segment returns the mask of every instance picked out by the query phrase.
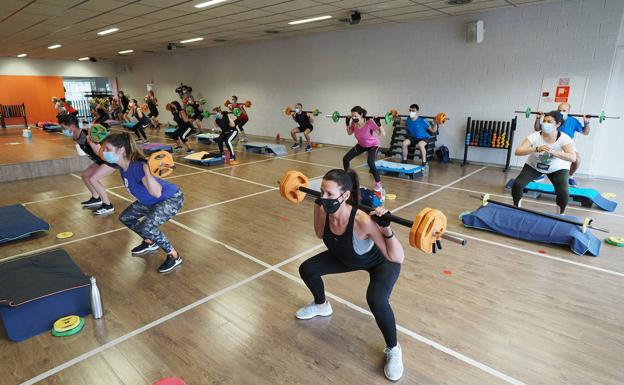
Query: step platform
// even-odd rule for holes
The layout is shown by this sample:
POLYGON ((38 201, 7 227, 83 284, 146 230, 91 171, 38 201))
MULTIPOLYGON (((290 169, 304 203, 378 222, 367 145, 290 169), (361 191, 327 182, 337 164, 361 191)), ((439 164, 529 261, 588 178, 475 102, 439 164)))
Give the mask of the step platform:
POLYGON ((196 136, 199 143, 206 144, 208 145, 214 143, 215 139, 219 137, 219 134, 215 133, 204 133, 196 135, 196 136))
POLYGON ((128 129, 132 129, 136 123, 134 122, 124 122, 121 124, 123 128, 128 129))
POLYGON ((43 126, 43 130, 49 133, 53 133, 60 132, 62 131, 62 127, 60 125, 56 124, 47 124, 43 126))
POLYGON ((15 205, 0 207, 0 218, 5 219, 0 222, 0 244, 8 242, 14 241, 32 236, 38 233, 47 233, 50 229, 50 224, 36 216, 19 203, 15 205))
POLYGON ((140 147, 144 153, 145 155, 149 155, 155 152, 163 150, 168 152, 173 153, 173 148, 172 146, 168 144, 158 143, 149 143, 145 144, 141 144, 140 147))
MULTIPOLYGON (((602 196, 600 192, 594 189, 588 188, 568 187, 569 194, 572 199, 577 202, 580 202, 583 207, 591 207, 595 205, 599 208, 605 211, 612 212, 617 208, 618 203, 610 200, 602 196)), ((532 181, 524 188, 524 192, 528 194, 530 197, 537 198, 542 194, 556 195, 553 184, 541 183, 532 181)), ((516 179, 511 178, 507 183, 505 188, 510 190, 515 180, 516 179)))
POLYGON ((378 171, 383 174, 387 174, 399 176, 404 175, 412 179, 418 174, 422 174, 423 170, 423 166, 419 165, 407 164, 403 164, 394 162, 390 162, 385 160, 379 160, 375 162, 378 171))
POLYGON ((176 127, 167 127, 165 128, 164 129, 164 133, 166 137, 173 138, 174 136, 174 134, 177 129, 176 127))
POLYGON ((288 153, 285 146, 283 145, 271 143, 261 142, 248 142, 244 144, 246 151, 253 153, 257 153, 262 154, 267 153, 273 155, 287 155, 288 153))
POLYGON ((90 278, 83 273, 64 249, 56 249, 13 260, 0 265, 0 314, 8 339, 17 342, 22 341, 42 333, 50 331, 55 321, 62 317, 69 315, 75 315, 83 317, 91 313, 90 298, 91 287, 90 278))
POLYGON ((184 159, 189 161, 193 163, 210 166, 221 164, 225 163, 225 157, 220 155, 219 153, 212 153, 204 151, 200 151, 189 155, 184 157, 184 159))

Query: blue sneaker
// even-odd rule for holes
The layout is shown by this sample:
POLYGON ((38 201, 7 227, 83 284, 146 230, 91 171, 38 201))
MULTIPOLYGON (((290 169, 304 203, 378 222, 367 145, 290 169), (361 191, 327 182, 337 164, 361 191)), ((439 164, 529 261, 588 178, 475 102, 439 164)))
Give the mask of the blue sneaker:
POLYGON ((545 175, 541 174, 543 175, 541 175, 534 179, 534 182, 540 182, 545 180, 545 175))
POLYGON ((578 186, 578 185, 574 178, 570 177, 569 180, 569 185, 574 187, 578 186))

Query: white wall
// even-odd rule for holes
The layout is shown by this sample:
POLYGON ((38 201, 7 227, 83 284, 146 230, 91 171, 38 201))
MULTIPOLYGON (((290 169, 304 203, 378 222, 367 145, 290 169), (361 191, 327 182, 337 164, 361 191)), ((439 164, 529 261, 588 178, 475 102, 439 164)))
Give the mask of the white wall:
MULTIPOLYGON (((279 131, 284 136, 293 123, 279 113, 285 106, 301 100, 307 108, 317 107, 326 113, 335 110, 346 112, 357 103, 375 114, 395 107, 404 112, 412 101, 421 104, 421 113, 431 115, 441 111, 447 112, 452 120, 443 127, 439 142, 450 147, 452 157, 462 158, 466 118, 498 120, 511 120, 514 110, 537 106, 543 77, 580 75, 590 77, 584 104, 585 111, 598 112, 604 107, 624 5, 623 0, 569 0, 562 3, 553 3, 402 24, 365 28, 250 44, 188 52, 178 51, 172 54, 131 61, 131 73, 119 75, 121 88, 135 97, 145 95, 145 83, 154 82, 160 101, 176 99, 174 89, 181 81, 192 86, 195 95, 208 98, 210 105, 218 105, 231 94, 254 101, 247 130, 253 134, 273 136, 279 131), (465 43, 465 23, 477 19, 485 20, 485 40, 481 45, 465 43)), ((323 142, 351 145, 355 140, 345 134, 343 123, 333 124, 329 119, 318 118, 313 139, 323 142)), ((503 151, 471 148, 471 159, 484 162, 504 163, 503 151)), ((580 172, 607 175, 611 173, 606 163, 587 154, 580 172)), ((585 154, 599 152, 597 134, 577 139, 578 150, 585 154)), ((520 118, 516 144, 531 130, 531 120, 520 118)), ((521 165, 525 159, 513 157, 512 164, 521 165)))
POLYGON ((87 61, 82 61, 50 60, 22 58, 0 57, 0 75, 44 76, 83 77, 116 77, 117 64, 111 62, 100 62, 94 63, 87 61))

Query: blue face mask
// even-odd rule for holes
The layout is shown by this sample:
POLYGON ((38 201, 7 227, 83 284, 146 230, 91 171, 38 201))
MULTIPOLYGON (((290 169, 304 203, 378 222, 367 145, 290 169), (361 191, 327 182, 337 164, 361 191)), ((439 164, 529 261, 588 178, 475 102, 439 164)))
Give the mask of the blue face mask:
POLYGON ((541 125, 541 129, 543 133, 549 134, 553 131, 555 127, 553 123, 542 122, 541 125))
POLYGON ((119 159, 118 155, 113 152, 105 151, 103 152, 104 160, 107 162, 112 164, 116 164, 117 163, 119 159))
POLYGON ((63 129, 63 131, 62 132, 64 136, 73 137, 73 134, 71 130, 69 129, 63 129))
POLYGON ((222 116, 222 114, 221 113, 216 113, 214 116, 216 121, 216 119, 220 119, 222 116))

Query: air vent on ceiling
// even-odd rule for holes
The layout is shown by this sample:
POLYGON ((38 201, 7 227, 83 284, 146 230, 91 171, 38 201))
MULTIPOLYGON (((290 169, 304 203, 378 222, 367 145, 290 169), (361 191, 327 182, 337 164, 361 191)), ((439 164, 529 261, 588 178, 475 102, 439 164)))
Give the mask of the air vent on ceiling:
POLYGON ((278 34, 282 31, 274 30, 265 30, 264 32, 268 34, 278 34))
POLYGON ((452 5, 463 5, 468 4, 472 2, 472 0, 448 0, 447 3, 447 4, 452 5))

